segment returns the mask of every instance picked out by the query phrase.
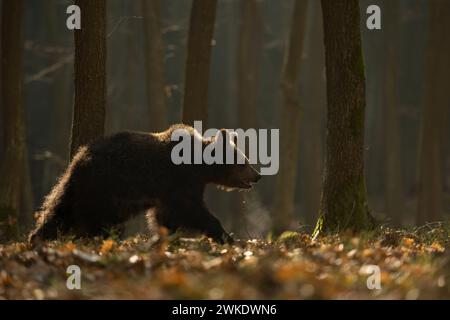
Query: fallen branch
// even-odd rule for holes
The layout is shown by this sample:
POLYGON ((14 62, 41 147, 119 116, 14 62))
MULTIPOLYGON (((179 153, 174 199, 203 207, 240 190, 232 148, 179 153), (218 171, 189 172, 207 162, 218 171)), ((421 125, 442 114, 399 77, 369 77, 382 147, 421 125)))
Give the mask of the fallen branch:
POLYGON ((61 68, 66 64, 72 62, 74 58, 74 54, 69 55, 50 66, 31 76, 26 77, 25 84, 27 84, 34 81, 37 81, 43 78, 49 74, 54 72, 61 68))

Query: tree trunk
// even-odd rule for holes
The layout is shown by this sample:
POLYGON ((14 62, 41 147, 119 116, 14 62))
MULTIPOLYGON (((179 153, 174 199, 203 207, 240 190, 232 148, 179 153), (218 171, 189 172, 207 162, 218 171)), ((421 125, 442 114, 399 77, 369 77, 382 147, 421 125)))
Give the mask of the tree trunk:
POLYGON ((238 112, 238 118, 239 126, 244 129, 257 127, 257 102, 261 63, 262 45, 262 24, 261 9, 257 0, 249 0, 240 2, 241 10, 240 29, 238 51, 239 49, 238 60, 238 75, 239 79, 238 94, 238 101, 239 105, 238 112))
POLYGON ((165 91, 164 54, 164 48, 161 33, 161 0, 142 0, 142 7, 144 15, 144 34, 146 73, 147 85, 147 102, 149 106, 150 114, 150 122, 149 120, 150 129, 154 131, 161 131, 167 128, 167 111, 165 91))
POLYGON ((398 122, 398 116, 397 112, 400 104, 399 98, 398 73, 398 64, 399 22, 400 18, 399 14, 398 1, 386 0, 384 8, 386 13, 384 22, 386 37, 386 44, 384 92, 384 101, 383 105, 385 130, 384 129, 385 159, 385 208, 387 216, 391 218, 394 226, 399 227, 402 225, 402 214, 404 211, 403 205, 404 201, 403 195, 400 152, 400 132, 398 122))
POLYGON ((191 12, 187 56, 184 95, 183 111, 182 118, 183 123, 192 125, 194 121, 198 120, 203 122, 203 126, 206 127, 208 116, 208 88, 212 41, 214 32, 214 28, 217 0, 193 0, 191 12))
POLYGON ((77 0, 75 3, 81 8, 81 30, 75 30, 75 64, 74 68, 75 80, 75 92, 74 111, 72 123, 71 150, 71 154, 70 158, 72 158, 80 146, 87 144, 104 135, 106 94, 106 0, 100 0, 92 1, 88 0, 77 0))
POLYGON ((304 47, 304 40, 307 26, 306 21, 308 4, 308 0, 297 0, 295 3, 291 24, 290 38, 281 82, 281 86, 284 103, 282 111, 282 121, 280 133, 281 148, 280 153, 280 170, 277 177, 276 184, 276 192, 272 214, 272 227, 275 234, 279 234, 290 226, 292 219, 294 208, 294 202, 296 175, 298 164, 298 150, 300 130, 301 113, 302 111, 299 96, 299 85, 300 69, 304 47))
MULTIPOLYGON (((64 64, 61 69, 56 71, 51 85, 52 93, 52 99, 54 111, 53 121, 54 125, 53 129, 56 133, 53 138, 54 145, 51 151, 55 153, 62 159, 67 160, 69 155, 70 135, 70 116, 72 99, 71 94, 72 68, 70 64, 64 64)), ((60 8, 50 1, 46 3, 48 13, 47 22, 49 38, 53 46, 69 46, 68 39, 66 36, 66 30, 59 28, 58 12, 60 8)), ((65 57, 57 55, 57 59, 50 59, 49 63, 54 64, 65 57)), ((55 177, 51 177, 53 181, 55 177)))
MULTIPOLYGON (((261 62, 261 58, 263 49, 262 39, 263 25, 260 5, 256 0, 240 1, 240 18, 237 63, 238 84, 237 91, 238 107, 237 111, 238 119, 238 126, 243 129, 254 128, 258 127, 257 114, 257 101, 259 86, 261 62)), ((241 193, 236 195, 237 200, 234 203, 238 205, 232 209, 232 214, 231 218, 233 231, 239 234, 244 232, 249 233, 246 230, 248 225, 246 217, 247 215, 246 209, 248 204, 253 201, 248 194, 241 193)))
MULTIPOLYGON (((140 30, 134 26, 128 26, 128 33, 123 40, 126 44, 126 64, 124 62, 126 82, 123 86, 125 89, 126 95, 124 95, 124 102, 122 103, 118 113, 120 120, 121 127, 126 130, 130 130, 134 128, 138 127, 138 117, 139 119, 137 104, 137 85, 138 61, 137 36, 133 36, 140 30)), ((123 3, 125 12, 126 15, 135 16, 137 10, 139 10, 139 1, 129 1, 123 3)), ((118 83, 121 83, 120 79, 118 83)))
POLYGON ((302 184, 303 200, 303 210, 302 215, 306 224, 312 227, 317 220, 319 212, 322 183, 323 158, 324 138, 323 127, 326 102, 326 89, 324 73, 325 71, 325 65, 322 16, 320 2, 316 1, 311 2, 312 15, 311 30, 307 32, 310 36, 309 45, 309 50, 305 64, 306 77, 305 90, 309 95, 305 97, 305 106, 301 124, 304 128, 304 133, 306 138, 303 149, 304 155, 300 154, 301 177, 300 182, 302 184))
POLYGON ((449 1, 430 0, 430 19, 429 40, 426 65, 425 98, 422 119, 419 170, 419 192, 417 224, 423 224, 429 221, 434 221, 442 219, 443 209, 443 178, 442 174, 443 160, 442 149, 443 137, 442 132, 445 121, 446 109, 450 104, 447 85, 448 73, 450 66, 450 45, 448 41, 447 31, 450 26, 450 5, 449 1))
POLYGON ((26 137, 23 106, 22 55, 22 47, 23 43, 22 32, 23 4, 22 0, 3 1, 2 16, 2 75, 1 104, 3 136, 3 147, 0 166, 0 239, 15 239, 18 235, 18 226, 17 222, 23 184, 26 160, 26 137))
POLYGON ((358 231, 371 228, 374 224, 368 208, 364 171, 364 127, 365 97, 365 75, 360 32, 360 17, 358 0, 322 0, 322 9, 324 24, 324 34, 327 86, 327 134, 325 167, 320 216, 316 225, 315 236, 322 232, 336 232, 348 229, 358 231))

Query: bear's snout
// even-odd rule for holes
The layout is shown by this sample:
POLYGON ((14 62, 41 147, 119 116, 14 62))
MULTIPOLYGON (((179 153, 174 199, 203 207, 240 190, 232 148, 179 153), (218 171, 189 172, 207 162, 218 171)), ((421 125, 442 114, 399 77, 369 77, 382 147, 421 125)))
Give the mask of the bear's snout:
POLYGON ((251 166, 247 166, 246 171, 245 175, 244 173, 244 178, 242 179, 245 185, 244 188, 247 189, 251 188, 253 184, 255 184, 261 179, 261 175, 256 169, 251 166))

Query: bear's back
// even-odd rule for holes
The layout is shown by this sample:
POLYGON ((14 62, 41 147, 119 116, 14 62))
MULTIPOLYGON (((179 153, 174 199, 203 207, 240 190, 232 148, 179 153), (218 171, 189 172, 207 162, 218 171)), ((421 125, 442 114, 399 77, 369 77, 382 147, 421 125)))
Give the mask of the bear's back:
POLYGON ((156 134, 141 132, 124 131, 100 139, 88 146, 89 166, 95 176, 108 176, 109 179, 138 179, 148 177, 159 178, 162 172, 167 172, 168 168, 171 164, 170 155, 170 148, 165 141, 161 141, 156 134))

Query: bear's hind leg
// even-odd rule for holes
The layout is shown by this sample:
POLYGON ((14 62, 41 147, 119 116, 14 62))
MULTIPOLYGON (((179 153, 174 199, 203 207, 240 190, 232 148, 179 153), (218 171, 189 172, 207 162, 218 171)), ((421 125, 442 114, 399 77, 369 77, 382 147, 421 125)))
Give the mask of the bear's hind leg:
POLYGON ((37 225, 34 230, 31 231, 28 237, 28 241, 33 244, 37 243, 39 241, 56 240, 58 235, 58 231, 64 231, 66 230, 61 230, 62 226, 61 222, 56 215, 52 214, 45 213, 41 213, 41 215, 38 219, 37 225))

